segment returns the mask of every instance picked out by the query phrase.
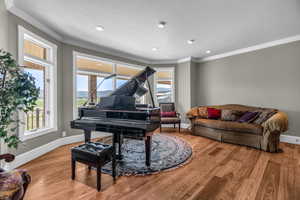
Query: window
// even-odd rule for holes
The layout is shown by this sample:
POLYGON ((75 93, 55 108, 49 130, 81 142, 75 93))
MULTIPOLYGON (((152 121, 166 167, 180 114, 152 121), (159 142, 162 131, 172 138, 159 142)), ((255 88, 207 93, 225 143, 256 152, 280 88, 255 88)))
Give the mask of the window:
POLYGON ((88 82, 89 80, 87 75, 82 74, 78 73, 76 79, 77 77, 77 86, 78 90, 77 95, 77 107, 82 106, 88 99, 88 92, 89 84, 88 82))
POLYGON ((105 77, 113 73, 113 65, 112 63, 99 60, 83 56, 78 55, 75 59, 76 67, 76 104, 77 108, 81 106, 90 100, 90 102, 97 103, 100 97, 108 95, 113 89, 113 79, 106 80, 102 83, 101 87, 96 88, 105 77))
POLYGON ((155 75, 155 91, 156 99, 158 103, 169 102, 174 102, 174 90, 175 92, 174 85, 174 68, 158 68, 156 69, 157 73, 155 75))
POLYGON ((40 95, 36 106, 32 112, 26 113, 20 113, 20 119, 25 123, 20 128, 20 135, 21 140, 25 140, 44 134, 58 130, 57 129, 57 125, 56 118, 57 120, 56 95, 56 58, 57 46, 32 33, 20 26, 19 27, 19 63, 23 68, 24 71, 31 74, 35 79, 36 85, 40 90, 40 95))
MULTIPOLYGON (((141 71, 144 67, 125 64, 114 61, 80 53, 75 52, 73 53, 74 59, 74 84, 76 87, 74 93, 74 100, 75 98, 74 107, 74 117, 77 118, 77 113, 78 107, 82 105, 89 100, 90 102, 97 103, 100 101, 100 97, 103 97, 108 95, 115 89, 119 87, 129 80, 132 77, 141 71), (103 80, 106 77, 116 72, 117 76, 103 81, 103 80), (98 87, 102 80, 103 82, 100 87, 98 87)), ((144 98, 141 98, 136 100, 138 103, 142 102, 144 98)))
MULTIPOLYGON (((99 86, 97 89, 97 102, 99 102, 101 97, 107 96, 112 92, 114 87, 113 86, 113 79, 109 80, 107 80, 103 82, 103 83, 100 88, 99 86)), ((98 76, 97 77, 97 86, 103 81, 104 77, 98 76)))

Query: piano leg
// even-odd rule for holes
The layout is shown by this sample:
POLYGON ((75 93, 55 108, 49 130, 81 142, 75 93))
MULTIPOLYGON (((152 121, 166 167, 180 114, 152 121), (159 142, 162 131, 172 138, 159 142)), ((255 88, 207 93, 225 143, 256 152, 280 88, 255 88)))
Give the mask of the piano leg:
POLYGON ((145 144, 146 160, 146 166, 150 167, 149 166, 151 165, 151 148, 152 140, 152 136, 146 136, 145 144))
POLYGON ((84 129, 84 131, 85 143, 90 142, 91 138, 91 130, 87 129, 84 129))
POLYGON ((112 174, 113 180, 115 183, 116 179, 116 138, 117 134, 115 133, 113 133, 113 139, 112 143, 113 147, 112 162, 112 174))
POLYGON ((114 133, 113 134, 113 143, 116 155, 116 159, 118 160, 122 160, 123 156, 122 158, 122 137, 120 132, 116 132, 114 133), (118 146, 118 150, 117 148, 118 146))
POLYGON ((122 149, 123 137, 122 133, 119 133, 118 136, 118 160, 122 160, 123 158, 122 153, 122 149))

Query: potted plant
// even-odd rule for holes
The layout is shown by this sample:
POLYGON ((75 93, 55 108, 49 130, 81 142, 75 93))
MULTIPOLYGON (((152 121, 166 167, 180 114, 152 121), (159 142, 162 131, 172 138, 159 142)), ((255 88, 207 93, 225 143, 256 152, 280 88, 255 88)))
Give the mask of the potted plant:
POLYGON ((24 72, 20 66, 16 62, 13 58, 11 54, 5 51, 0 49, 0 139, 10 148, 17 148, 20 141, 18 135, 16 131, 19 126, 21 122, 16 118, 18 112, 25 112, 32 111, 36 105, 36 102, 39 96, 39 88, 36 87, 35 82, 35 78, 28 73, 24 72))

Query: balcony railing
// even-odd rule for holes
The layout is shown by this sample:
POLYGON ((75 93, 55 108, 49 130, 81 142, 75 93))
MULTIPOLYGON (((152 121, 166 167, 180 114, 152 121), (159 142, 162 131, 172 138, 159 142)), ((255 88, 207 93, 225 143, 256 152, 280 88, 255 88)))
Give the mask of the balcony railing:
POLYGON ((26 131, 32 131, 46 127, 45 126, 45 113, 43 109, 39 108, 35 108, 32 112, 28 112, 26 115, 26 131))

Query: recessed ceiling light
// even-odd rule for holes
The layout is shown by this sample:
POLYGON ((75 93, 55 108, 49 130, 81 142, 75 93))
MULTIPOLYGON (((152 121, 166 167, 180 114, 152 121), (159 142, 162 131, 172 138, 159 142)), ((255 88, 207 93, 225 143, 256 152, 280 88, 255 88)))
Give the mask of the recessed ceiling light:
POLYGON ((161 29, 165 27, 166 26, 166 22, 164 21, 160 21, 162 22, 159 22, 157 26, 159 27, 157 28, 161 28, 161 29))
POLYGON ((212 51, 208 50, 207 49, 206 54, 210 54, 211 52, 212 51))
POLYGON ((104 31, 104 27, 99 25, 97 27, 96 25, 96 30, 100 31, 104 31))
POLYGON ((196 41, 193 39, 189 40, 187 42, 188 44, 192 44, 196 41))
POLYGON ((154 48, 153 46, 152 51, 157 51, 159 49, 155 47, 154 48))

